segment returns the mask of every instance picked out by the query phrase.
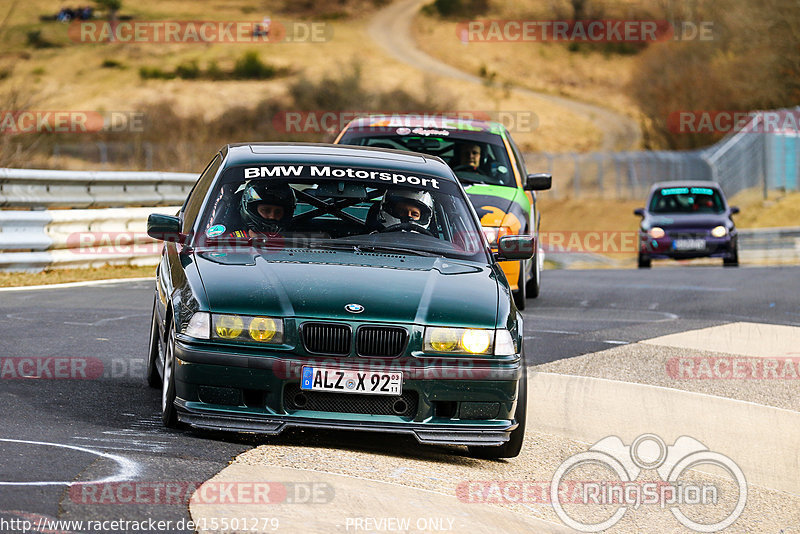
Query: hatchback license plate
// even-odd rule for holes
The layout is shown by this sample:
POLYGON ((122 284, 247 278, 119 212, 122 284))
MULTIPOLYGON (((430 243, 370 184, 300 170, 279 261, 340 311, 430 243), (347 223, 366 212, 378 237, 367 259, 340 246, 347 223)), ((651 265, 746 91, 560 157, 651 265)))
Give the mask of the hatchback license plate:
POLYGON ((673 244, 675 250, 702 250, 706 248, 706 243, 704 239, 676 239, 673 244))
POLYGON ((300 386, 302 390, 381 395, 400 395, 402 391, 402 372, 391 372, 361 371, 308 366, 303 366, 300 386))

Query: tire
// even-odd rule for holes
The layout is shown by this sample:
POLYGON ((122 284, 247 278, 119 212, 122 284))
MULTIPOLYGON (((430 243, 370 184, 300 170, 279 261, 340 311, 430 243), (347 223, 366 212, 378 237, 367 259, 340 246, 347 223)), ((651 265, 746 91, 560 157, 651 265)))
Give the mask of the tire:
POLYGON ((723 266, 728 267, 739 267, 738 252, 738 247, 733 249, 731 256, 723 259, 723 266))
POLYGON ((651 266, 652 259, 649 257, 640 253, 638 256, 638 268, 650 268, 651 266))
POLYGON ((155 299, 154 301, 153 310, 153 316, 151 320, 151 328, 146 369, 146 377, 148 386, 152 388, 160 388, 162 383, 161 377, 158 370, 157 363, 160 359, 160 355, 163 350, 158 329, 158 324, 155 299))
POLYGON ((539 261, 538 250, 532 258, 532 277, 528 280, 526 288, 527 292, 527 298, 536 298, 539 296, 541 283, 541 271, 539 261))
POLYGON ((523 375, 520 380, 517 404, 514 417, 518 424, 517 428, 511 432, 509 440, 501 446, 468 446, 469 454, 477 458, 490 459, 513 458, 520 454, 523 445, 526 423, 527 399, 527 369, 523 359, 523 375))
POLYGON ((178 428, 177 410, 174 405, 175 397, 176 399, 174 368, 175 367, 174 358, 175 333, 171 324, 168 328, 168 335, 165 345, 165 350, 164 367, 162 385, 162 422, 166 428, 178 428))
POLYGON ((525 261, 520 261, 520 271, 518 281, 518 290, 513 292, 514 301, 518 310, 520 311, 525 310, 527 294, 527 281, 525 261))

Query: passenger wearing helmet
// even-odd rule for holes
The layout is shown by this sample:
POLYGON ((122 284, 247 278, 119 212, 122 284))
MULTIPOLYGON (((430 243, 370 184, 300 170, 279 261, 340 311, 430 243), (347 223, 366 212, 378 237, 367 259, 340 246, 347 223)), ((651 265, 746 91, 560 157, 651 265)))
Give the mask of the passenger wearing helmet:
POLYGON ((388 189, 381 201, 378 216, 378 221, 383 231, 395 229, 414 230, 414 226, 428 231, 433 212, 433 201, 429 192, 398 189, 388 189))
POLYGON ((258 184, 246 184, 242 196, 240 206, 240 215, 247 228, 249 236, 253 237, 260 234, 275 234, 285 230, 292 219, 296 205, 296 199, 293 189, 287 184, 256 183, 258 184))

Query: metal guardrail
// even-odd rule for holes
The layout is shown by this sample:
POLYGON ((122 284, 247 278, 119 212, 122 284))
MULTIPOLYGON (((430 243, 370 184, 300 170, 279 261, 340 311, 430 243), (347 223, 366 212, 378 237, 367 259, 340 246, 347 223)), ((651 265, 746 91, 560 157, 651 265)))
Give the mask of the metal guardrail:
POLYGON ((52 208, 57 207, 74 208, 143 206, 181 205, 199 176, 192 173, 148 172, 71 171, 0 168, 0 208, 52 208))
POLYGON ((160 254, 161 244, 146 235, 146 220, 150 213, 176 214, 179 206, 163 207, 91 209, 40 211, 0 211, 0 271, 21 271, 38 272, 50 267, 88 267, 109 264, 156 265, 160 254))

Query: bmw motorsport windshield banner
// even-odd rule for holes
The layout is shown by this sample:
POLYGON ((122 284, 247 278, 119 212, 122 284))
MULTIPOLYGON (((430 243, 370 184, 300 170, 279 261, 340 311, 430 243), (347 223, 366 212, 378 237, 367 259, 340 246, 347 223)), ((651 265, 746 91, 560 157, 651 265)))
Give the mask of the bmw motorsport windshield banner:
POLYGON ((378 184, 389 185, 387 184, 413 186, 431 190, 441 190, 443 181, 438 177, 412 175, 394 170, 341 167, 326 165, 290 165, 264 165, 244 167, 244 176, 245 180, 272 178, 291 178, 358 179, 378 184))

